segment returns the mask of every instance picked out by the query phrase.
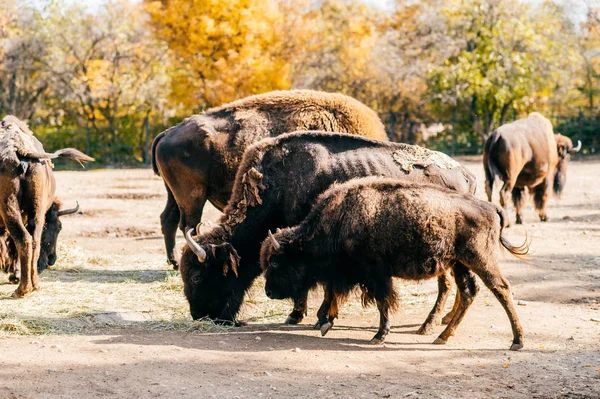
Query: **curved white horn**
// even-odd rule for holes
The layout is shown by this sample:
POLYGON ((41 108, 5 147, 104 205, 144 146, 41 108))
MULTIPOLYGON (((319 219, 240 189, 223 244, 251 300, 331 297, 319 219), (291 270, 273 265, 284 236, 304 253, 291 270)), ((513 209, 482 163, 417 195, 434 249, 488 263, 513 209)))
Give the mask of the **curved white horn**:
POLYGON ((280 245, 273 235, 269 229, 268 234, 272 245, 275 250, 279 250, 281 246, 280 245))
POLYGON ((201 263, 205 261, 206 259, 206 253, 204 250, 198 243, 194 241, 191 235, 193 230, 194 229, 188 229, 185 235, 185 237, 186 241, 193 252, 197 255, 198 259, 201 263))
POLYGON ((578 144, 577 147, 572 148, 570 151, 571 153, 575 153, 581 150, 582 144, 580 140, 578 140, 578 144))

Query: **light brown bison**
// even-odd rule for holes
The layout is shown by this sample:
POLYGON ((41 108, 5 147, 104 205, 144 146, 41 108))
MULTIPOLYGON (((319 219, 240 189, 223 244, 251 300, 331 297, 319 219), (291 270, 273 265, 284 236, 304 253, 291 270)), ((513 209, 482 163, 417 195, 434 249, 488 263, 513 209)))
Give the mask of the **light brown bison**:
POLYGON ((547 221, 546 206, 550 192, 553 186, 555 193, 560 194, 565 183, 568 154, 581 150, 581 141, 575 149, 570 139, 559 134, 554 135, 551 122, 540 114, 534 112, 527 117, 502 126, 495 130, 487 140, 484 147, 483 160, 486 179, 486 191, 489 201, 491 201, 494 181, 497 176, 505 183, 500 191, 500 204, 506 208, 509 194, 512 193, 513 202, 516 209, 516 224, 522 224, 522 210, 527 201, 528 191, 533 192, 535 208, 538 212, 541 221, 547 221))
POLYGON ((298 130, 318 130, 357 134, 380 140, 388 140, 383 125, 375 112, 355 99, 343 95, 309 90, 294 90, 290 91, 276 91, 249 97, 209 110, 200 115, 195 115, 158 135, 152 144, 152 159, 154 172, 163 178, 168 194, 167 203, 161 215, 161 223, 167 254, 167 260, 177 270, 177 262, 174 255, 175 237, 178 224, 182 232, 195 227, 200 221, 204 205, 207 200, 220 210, 224 209, 231 194, 236 173, 245 149, 250 145, 264 138, 298 130))
POLYGON ((261 248, 261 264, 266 276, 265 293, 272 299, 295 298, 320 283, 325 287, 325 300, 318 312, 322 335, 326 334, 331 326, 329 319, 331 314, 336 314, 339 303, 357 286, 362 290, 364 304, 376 302, 380 313, 380 328, 370 343, 381 344, 390 330, 389 313, 397 304, 397 297, 392 278, 397 277, 410 280, 418 280, 436 277, 452 269, 460 295, 458 309, 449 324, 434 343, 443 344, 452 336, 475 297, 477 288, 470 276, 470 272, 477 274, 503 306, 510 320, 513 333, 512 351, 523 348, 523 334, 513 302, 508 281, 502 277, 495 254, 500 243, 513 254, 522 255, 527 252, 527 245, 515 248, 500 235, 506 224, 506 214, 500 206, 436 186, 378 177, 351 180, 342 184, 334 185, 320 196, 308 215, 299 225, 268 234, 261 248))
MULTIPOLYGON (((61 157, 69 158, 78 161, 93 161, 94 159, 75 149, 69 148, 50 153, 44 152, 42 145, 34 136, 25 123, 12 116, 6 116, 0 124, 0 229, 7 231, 17 250, 20 268, 20 284, 12 296, 21 297, 31 292, 39 287, 38 276, 38 262, 42 245, 42 232, 47 231, 48 240, 50 245, 47 251, 54 251, 56 238, 60 230, 59 211, 60 204, 55 196, 55 182, 50 159, 61 157)), ((19 271, 14 273, 19 278, 19 271)))

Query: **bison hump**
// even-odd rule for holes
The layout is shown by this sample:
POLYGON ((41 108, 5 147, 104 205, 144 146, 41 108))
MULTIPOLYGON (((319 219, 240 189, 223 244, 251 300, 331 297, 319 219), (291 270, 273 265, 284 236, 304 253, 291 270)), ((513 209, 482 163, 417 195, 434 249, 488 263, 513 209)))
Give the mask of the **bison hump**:
POLYGON ((459 163, 445 154, 418 146, 404 144, 400 144, 402 149, 393 152, 392 156, 394 160, 401 168, 403 170, 408 173, 412 172, 415 166, 426 168, 432 165, 437 166, 442 169, 453 169, 459 167, 459 163))

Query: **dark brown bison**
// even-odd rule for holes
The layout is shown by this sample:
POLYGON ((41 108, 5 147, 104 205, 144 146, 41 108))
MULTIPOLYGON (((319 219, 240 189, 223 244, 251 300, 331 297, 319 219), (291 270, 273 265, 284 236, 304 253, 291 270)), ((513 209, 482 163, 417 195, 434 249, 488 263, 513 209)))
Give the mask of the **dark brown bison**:
POLYGON ((560 194, 566 180, 566 170, 569 153, 573 153, 581 150, 581 141, 575 149, 569 138, 558 134, 554 135, 550 121, 538 113, 533 112, 527 117, 502 126, 495 130, 485 143, 483 155, 483 160, 486 179, 486 191, 489 201, 491 201, 494 182, 497 176, 505 183, 500 191, 500 202, 503 207, 507 206, 509 193, 512 193, 513 202, 516 209, 516 224, 522 224, 522 210, 527 202, 528 191, 533 191, 535 208, 538 212, 541 221, 547 221, 546 207, 549 195, 553 185, 555 193, 560 194))
POLYGON ((39 287, 38 276, 38 262, 43 242, 42 237, 45 228, 47 238, 50 242, 46 254, 50 257, 54 251, 56 238, 60 229, 59 214, 59 203, 55 196, 55 181, 52 171, 51 159, 61 157, 73 159, 79 162, 95 160, 75 149, 69 148, 50 153, 44 152, 42 145, 33 135, 25 123, 12 116, 6 116, 0 124, 0 228, 7 230, 17 250, 20 268, 20 284, 12 296, 21 297, 31 292, 39 287))
POLYGON ((230 196, 238 167, 245 149, 251 144, 264 138, 298 130, 318 130, 357 134, 381 140, 388 140, 384 128, 375 112, 355 99, 343 95, 305 90, 277 91, 249 97, 207 111, 200 115, 195 115, 158 135, 152 144, 152 159, 154 172, 163 178, 168 194, 167 203, 161 217, 162 232, 164 236, 168 262, 177 270, 177 264, 174 253, 176 231, 178 224, 182 231, 195 227, 200 221, 206 199, 220 210, 224 209, 230 196))
POLYGON ((325 335, 331 326, 329 318, 337 313, 337 305, 356 287, 361 287, 363 304, 376 302, 380 315, 380 328, 370 343, 381 344, 390 330, 389 311, 397 306, 397 296, 392 277, 419 280, 436 277, 452 269, 461 298, 456 314, 434 343, 444 344, 454 333, 478 291, 468 271, 476 273, 502 304, 510 320, 513 333, 512 351, 523 348, 522 329, 514 306, 508 281, 502 277, 495 254, 499 242, 513 254, 524 255, 528 246, 514 247, 500 235, 507 219, 504 210, 496 205, 436 186, 384 178, 372 177, 352 180, 332 187, 320 196, 309 214, 299 225, 271 234, 262 244, 260 261, 266 277, 265 292, 270 299, 299 298, 308 290, 321 283, 325 289, 325 300, 318 313, 322 334, 325 335))
MULTIPOLYGON (((474 176, 457 162, 441 153, 410 145, 373 140, 357 136, 322 132, 297 132, 262 141, 247 149, 238 172, 232 196, 218 225, 193 240, 190 230, 185 234, 189 246, 184 248, 180 267, 186 295, 193 319, 205 317, 217 320, 235 321, 246 291, 261 272, 259 261, 261 243, 268 230, 297 224, 307 215, 319 194, 326 190, 331 184, 359 177, 379 175, 437 184, 464 193, 474 193, 476 183, 474 176)), ((437 324, 452 283, 442 282, 437 304, 421 329, 420 333, 428 333, 433 325, 437 324)), ((307 312, 306 293, 296 299, 292 313, 288 316, 287 323, 299 323, 307 312)))

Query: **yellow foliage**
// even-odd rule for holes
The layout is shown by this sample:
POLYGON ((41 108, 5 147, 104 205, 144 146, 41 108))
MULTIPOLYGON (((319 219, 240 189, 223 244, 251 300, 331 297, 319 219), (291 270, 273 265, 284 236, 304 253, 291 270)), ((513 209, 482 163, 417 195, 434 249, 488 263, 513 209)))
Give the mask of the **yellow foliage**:
POLYGON ((146 1, 145 6, 151 17, 154 30, 158 37, 166 42, 172 52, 174 65, 172 91, 172 100, 183 105, 187 111, 195 110, 216 105, 253 94, 278 89, 290 88, 290 64, 284 57, 285 37, 280 30, 281 20, 285 19, 282 7, 276 1, 252 0, 170 0, 166 1, 146 1))

